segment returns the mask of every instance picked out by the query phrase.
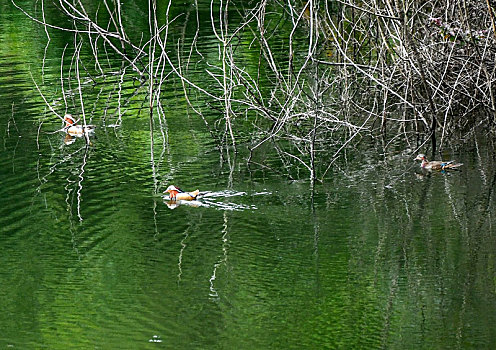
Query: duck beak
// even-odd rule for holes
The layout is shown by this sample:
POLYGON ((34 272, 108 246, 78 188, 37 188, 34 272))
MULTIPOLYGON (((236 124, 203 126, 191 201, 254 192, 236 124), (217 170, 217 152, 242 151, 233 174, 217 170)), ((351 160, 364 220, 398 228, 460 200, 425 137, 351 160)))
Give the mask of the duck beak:
POLYGON ((417 155, 415 159, 413 160, 422 160, 422 158, 417 155))

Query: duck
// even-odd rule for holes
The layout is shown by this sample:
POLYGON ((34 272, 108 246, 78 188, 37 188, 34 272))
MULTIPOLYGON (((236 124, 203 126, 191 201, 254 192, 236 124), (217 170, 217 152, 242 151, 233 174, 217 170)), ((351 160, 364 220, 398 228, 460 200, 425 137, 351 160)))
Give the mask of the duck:
POLYGON ((459 167, 463 165, 463 163, 457 163, 453 160, 449 161, 428 161, 425 155, 423 154, 418 154, 415 160, 420 160, 421 164, 420 165, 422 169, 431 170, 443 170, 454 169, 459 167))
POLYGON ((169 194, 169 199, 172 201, 180 200, 191 201, 196 199, 200 192, 198 189, 194 191, 190 192, 183 191, 173 185, 171 185, 163 192, 169 194))
POLYGON ((71 114, 65 114, 64 118, 65 126, 63 130, 69 135, 74 136, 81 137, 85 135, 90 135, 94 133, 95 127, 94 125, 78 125, 76 120, 73 118, 71 114))

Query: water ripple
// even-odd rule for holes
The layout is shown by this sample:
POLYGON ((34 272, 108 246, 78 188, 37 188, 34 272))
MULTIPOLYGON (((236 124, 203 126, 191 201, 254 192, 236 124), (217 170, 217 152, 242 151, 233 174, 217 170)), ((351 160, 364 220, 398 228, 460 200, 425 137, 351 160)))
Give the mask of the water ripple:
MULTIPOLYGON (((213 208, 219 210, 231 211, 254 210, 258 209, 255 205, 239 203, 224 200, 227 198, 238 197, 244 197, 248 196, 247 192, 230 190, 225 190, 223 191, 208 191, 200 193, 197 200, 189 201, 180 200, 176 201, 171 201, 168 195, 163 196, 164 201, 170 209, 174 209, 181 205, 184 205, 192 207, 200 207, 213 208)), ((251 196, 264 195, 270 194, 270 192, 253 193, 251 196)))

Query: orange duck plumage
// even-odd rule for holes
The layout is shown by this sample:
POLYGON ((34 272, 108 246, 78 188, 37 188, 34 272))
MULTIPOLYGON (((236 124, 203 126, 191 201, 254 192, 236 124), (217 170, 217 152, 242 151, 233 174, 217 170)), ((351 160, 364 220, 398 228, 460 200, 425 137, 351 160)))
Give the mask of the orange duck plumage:
POLYGON ((186 201, 194 200, 196 199, 200 192, 198 189, 194 191, 190 192, 185 192, 178 188, 173 185, 170 185, 164 192, 169 194, 169 198, 171 201, 182 200, 188 200, 186 201))

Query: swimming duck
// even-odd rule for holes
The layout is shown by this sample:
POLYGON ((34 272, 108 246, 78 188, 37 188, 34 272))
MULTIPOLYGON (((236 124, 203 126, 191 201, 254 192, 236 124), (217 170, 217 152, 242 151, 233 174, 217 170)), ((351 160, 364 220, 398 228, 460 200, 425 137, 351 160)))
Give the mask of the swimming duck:
POLYGON ((170 185, 165 191, 165 193, 169 193, 169 198, 171 201, 182 200, 186 200, 188 201, 196 199, 200 192, 198 189, 192 192, 185 192, 178 188, 173 185, 170 185))
POLYGON ((454 169, 464 164, 461 163, 457 163, 453 160, 449 161, 428 161, 425 155, 424 154, 420 154, 414 159, 416 160, 420 160, 421 162, 421 168, 428 170, 441 170, 454 169))
POLYGON ((73 118, 71 114, 65 114, 64 119, 65 125, 64 129, 69 135, 74 136, 80 137, 86 134, 89 135, 94 133, 95 127, 94 125, 86 125, 82 126, 77 124, 75 119, 73 118))

